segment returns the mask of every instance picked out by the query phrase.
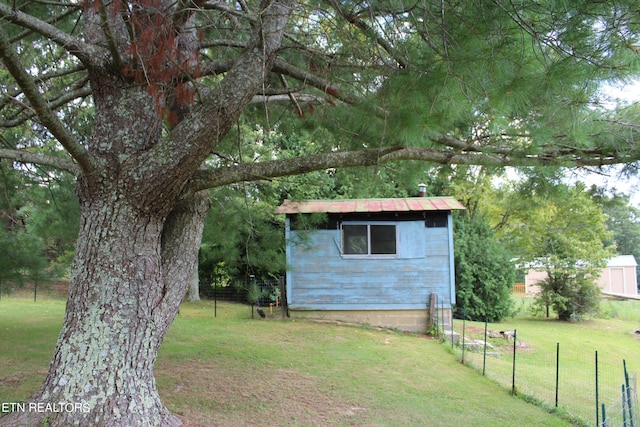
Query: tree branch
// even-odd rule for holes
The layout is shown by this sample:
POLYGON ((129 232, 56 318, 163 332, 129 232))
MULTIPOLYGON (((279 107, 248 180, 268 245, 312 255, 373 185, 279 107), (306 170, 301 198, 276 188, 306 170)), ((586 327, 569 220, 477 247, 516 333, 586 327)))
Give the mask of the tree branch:
POLYGON ((23 150, 0 149, 0 158, 13 160, 19 163, 34 164, 53 167, 53 168, 69 172, 70 173, 76 175, 80 172, 80 170, 77 164, 71 160, 37 153, 33 153, 23 150))
POLYGON ((118 48, 116 39, 112 33, 109 23, 109 19, 107 16, 107 11, 104 2, 100 1, 98 5, 98 9, 100 20, 100 24, 102 31, 105 36, 108 48, 111 54, 114 68, 117 69, 122 69, 122 62, 118 48))
POLYGON ((392 147, 346 152, 336 152, 297 158, 253 163, 244 163, 207 170, 200 170, 195 173, 185 194, 190 195, 198 191, 246 181, 254 181, 294 175, 334 168, 340 168, 360 166, 370 166, 392 161, 410 160, 441 164, 455 164, 497 166, 548 166, 552 165, 581 167, 588 166, 601 166, 638 161, 637 157, 623 159, 609 155, 595 156, 591 153, 587 156, 581 157, 577 152, 572 155, 557 156, 553 153, 544 153, 520 157, 511 157, 479 152, 455 152, 416 147, 397 147, 392 147))
POLYGON ((417 147, 406 147, 384 157, 383 161, 402 160, 418 160, 444 164, 459 164, 493 166, 571 166, 575 167, 592 166, 601 166, 634 162, 639 160, 638 156, 615 156, 608 153, 600 153, 592 151, 584 153, 576 149, 569 151, 561 152, 552 150, 535 154, 517 153, 517 155, 495 154, 491 152, 448 152, 417 147))
POLYGON ((272 71, 291 77, 310 86, 314 87, 327 94, 350 105, 355 105, 361 102, 361 99, 347 92, 342 91, 330 81, 320 77, 315 74, 292 65, 278 58, 274 63, 272 71))
MULTIPOLYGON (((38 81, 42 83, 59 77, 63 77, 69 75, 85 70, 84 66, 76 65, 71 68, 67 69, 57 69, 52 72, 48 73, 38 76, 38 81)), ((14 98, 18 96, 22 92, 18 89, 5 93, 6 96, 4 98, 0 98, 0 109, 4 108, 14 98)), ((75 86, 78 87, 77 83, 75 86)), ((86 77, 83 78, 86 80, 86 77)))
MULTIPOLYGON (((88 67, 95 59, 100 57, 98 49, 91 45, 84 43, 79 39, 68 34, 60 30, 54 26, 18 10, 13 9, 4 3, 0 3, 0 18, 4 19, 22 27, 27 28, 44 36, 75 56, 88 67)), ((7 41, 6 33, 1 36, 7 41)))
MULTIPOLYGON (((70 5, 63 5, 70 8, 68 11, 60 15, 53 17, 44 22, 48 24, 52 24, 58 22, 67 17, 75 13, 80 9, 79 5, 70 5)), ((27 29, 11 38, 10 42, 13 43, 26 37, 33 33, 32 30, 27 29)), ((60 6, 64 6, 59 4, 54 4, 53 7, 60 6)))
POLYGON ((39 92, 37 87, 33 79, 25 70, 12 46, 8 45, 6 35, 0 27, 0 56, 8 70, 21 88, 43 124, 76 160, 81 167, 87 171, 93 170, 95 165, 94 160, 85 148, 76 141, 73 135, 69 132, 55 115, 49 108, 46 101, 39 92))
MULTIPOLYGON (((290 95, 295 94, 297 102, 316 103, 321 104, 326 102, 326 99, 316 96, 302 93, 292 92, 285 94, 272 94, 258 95, 254 96, 250 102, 252 104, 263 104, 269 102, 290 102, 291 100, 290 95)), ((296 111, 300 112, 300 105, 296 106, 296 111)))
POLYGON ((254 181, 311 172, 331 168, 378 165, 383 157, 403 148, 401 147, 389 147, 385 148, 348 152, 335 152, 296 158, 255 163, 244 163, 208 170, 200 170, 195 173, 194 178, 190 184, 190 191, 195 192, 202 190, 245 181, 254 181))
POLYGON ((287 20, 295 4, 292 0, 273 0, 263 2, 260 18, 260 24, 255 30, 246 48, 236 60, 225 76, 203 101, 201 105, 192 109, 188 116, 177 125, 163 141, 140 157, 140 168, 150 167, 156 170, 168 170, 182 175, 178 176, 168 173, 156 182, 158 192, 167 195, 174 191, 177 196, 181 191, 180 187, 202 163, 232 126, 262 85, 267 74, 271 68, 280 47, 287 20))
POLYGON ((348 12, 335 0, 329 0, 329 3, 333 9, 347 21, 362 31, 364 35, 374 40, 385 51, 389 54, 398 65, 399 68, 404 69, 407 67, 408 63, 407 59, 399 55, 395 50, 393 46, 368 24, 356 14, 348 12))
MULTIPOLYGON (((85 87, 73 91, 69 91, 58 97, 56 99, 47 101, 48 106, 52 110, 56 110, 61 107, 68 104, 71 101, 75 99, 84 98, 91 95, 92 91, 90 87, 85 87)), ((14 117, 9 119, 0 121, 0 128, 9 128, 21 125, 30 119, 32 119, 37 115, 35 111, 25 106, 23 106, 22 110, 30 110, 27 112, 19 111, 14 117)))
POLYGON ((207 1, 208 0, 179 0, 177 3, 177 9, 174 15, 173 23, 177 33, 182 33, 184 25, 197 10, 200 10, 207 1))

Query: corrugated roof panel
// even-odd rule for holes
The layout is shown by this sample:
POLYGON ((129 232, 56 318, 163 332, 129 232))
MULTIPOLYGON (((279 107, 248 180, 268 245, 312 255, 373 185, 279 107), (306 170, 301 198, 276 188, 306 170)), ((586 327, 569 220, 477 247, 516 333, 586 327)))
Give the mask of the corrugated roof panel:
POLYGON ((362 202, 358 203, 359 207, 358 213, 359 212, 381 212, 384 210, 383 203, 381 200, 363 200, 362 202))
POLYGON ((381 201, 380 199, 380 204, 381 210, 387 212, 402 211, 403 206, 405 206, 404 202, 402 200, 398 199, 382 199, 381 201))
POLYGON ((337 212, 341 209, 341 205, 332 201, 315 201, 314 204, 314 212, 337 212))
POLYGON ((436 209, 441 210, 451 209, 451 208, 447 202, 447 200, 441 199, 437 200, 433 200, 432 203, 434 205, 436 209))
POLYGON ((466 209, 466 207, 461 203, 457 200, 452 198, 448 198, 447 201, 447 203, 450 209, 455 210, 462 209, 466 209))
POLYGON ((376 199, 327 200, 317 200, 301 201, 295 202, 286 200, 275 212, 280 214, 287 213, 344 213, 367 212, 396 212, 419 211, 428 211, 441 210, 448 211, 466 208, 456 200, 450 197, 437 197, 431 198, 421 197, 416 198, 376 199))
POLYGON ((321 211, 323 208, 323 204, 320 202, 312 201, 308 203, 301 203, 301 208, 304 209, 304 213, 313 213, 321 211))
POLYGON ((295 202, 287 200, 286 200, 276 209, 275 213, 278 214, 282 214, 291 212, 295 211, 295 208, 301 203, 299 202, 295 202))
POLYGON ((343 200, 341 201, 337 201, 333 202, 336 206, 335 210, 329 211, 332 212, 344 213, 347 212, 353 212, 357 210, 356 200, 343 200))
POLYGON ((405 211, 418 211, 433 210, 429 199, 423 198, 417 198, 415 199, 405 199, 404 201, 406 206, 405 211))
POLYGON ((397 206, 399 207, 401 212, 404 211, 409 211, 411 210, 411 206, 409 204, 409 200, 407 199, 401 199, 396 201, 397 206))

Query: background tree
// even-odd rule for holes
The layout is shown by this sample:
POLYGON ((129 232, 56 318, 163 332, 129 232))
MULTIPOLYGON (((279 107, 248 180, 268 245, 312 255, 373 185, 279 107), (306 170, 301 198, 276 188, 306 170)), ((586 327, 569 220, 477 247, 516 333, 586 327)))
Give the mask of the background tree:
MULTIPOLYGON (((622 120, 619 111, 600 108, 598 88, 603 82, 624 79, 637 74, 638 10, 633 0, 526 3, 503 2, 313 3, 273 0, 239 2, 140 0, 128 2, 85 1, 78 3, 0 1, 0 56, 5 67, 1 73, 0 126, 17 136, 3 141, 0 157, 67 170, 76 177, 80 219, 65 320, 48 374, 31 401, 88 401, 89 414, 47 413, 49 425, 176 425, 179 421, 160 402, 152 372, 157 351, 183 297, 197 258, 198 243, 210 202, 200 193, 209 188, 338 167, 375 165, 396 160, 423 160, 445 164, 528 164, 599 165, 639 160, 634 121, 622 120), (262 128, 292 134, 304 131, 314 143, 301 157, 236 157, 235 145, 225 138, 244 114, 252 121, 260 111, 262 128), (298 124, 277 120, 292 114, 307 118, 298 124)), ((39 424, 42 413, 14 414, 3 423, 39 424)))
POLYGON ((520 262, 527 268, 544 270, 548 278, 538 284, 542 288, 536 299, 539 306, 543 308, 552 307, 560 320, 576 320, 599 311, 599 289, 596 282, 602 269, 613 253, 614 247, 604 245, 610 236, 605 224, 606 217, 598 206, 589 197, 582 183, 571 187, 563 184, 552 185, 529 180, 520 184, 519 191, 512 194, 514 202, 510 205, 511 213, 509 223, 504 226, 501 232, 506 236, 510 236, 508 243, 514 252, 520 254, 520 262), (515 204, 520 205, 520 209, 514 209, 515 204))
POLYGON ((278 201, 264 199, 269 195, 249 184, 214 191, 211 197, 213 205, 219 213, 208 217, 203 236, 200 257, 200 270, 203 287, 210 287, 215 281, 215 277, 222 274, 230 279, 232 283, 245 285, 251 276, 260 281, 276 281, 285 272, 284 241, 284 233, 281 220, 273 214, 278 201), (223 267, 225 272, 219 271, 223 267))
POLYGON ((467 213, 457 214, 454 221, 456 304, 456 316, 463 316, 471 320, 496 322, 502 320, 510 315, 512 306, 511 289, 515 280, 515 268, 507 251, 502 243, 497 239, 493 230, 482 216, 473 217, 467 213))
POLYGON ((496 207, 494 200, 497 194, 494 182, 495 178, 503 174, 501 169, 474 166, 456 165, 437 168, 427 180, 427 193, 434 196, 443 195, 453 195, 467 207, 466 211, 454 214, 454 247, 456 294, 455 316, 482 321, 499 321, 511 314, 511 289, 515 280, 515 267, 511 260, 513 256, 507 251, 505 245, 498 239, 495 231, 490 225, 487 217, 493 214, 496 207))
POLYGON ((78 230, 78 224, 80 208, 75 193, 75 182, 68 174, 60 175, 46 170, 40 172, 36 178, 36 184, 29 190, 29 217, 27 223, 27 231, 42 240, 42 252, 48 263, 48 273, 52 279, 69 276, 71 262, 73 257, 78 230))
POLYGON ((45 241, 32 227, 35 208, 33 204, 33 191, 38 191, 37 182, 29 179, 26 175, 14 169, 11 164, 5 161, 0 161, 0 244, 3 249, 0 253, 0 298, 3 292, 10 292, 13 287, 22 286, 27 282, 42 283, 48 281, 48 275, 45 269, 48 264, 45 241))

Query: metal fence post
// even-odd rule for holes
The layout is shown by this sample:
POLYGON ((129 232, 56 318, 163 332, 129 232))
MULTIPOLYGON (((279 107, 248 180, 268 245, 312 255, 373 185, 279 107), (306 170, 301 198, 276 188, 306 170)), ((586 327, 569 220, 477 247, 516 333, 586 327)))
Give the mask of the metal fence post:
POLYGON ((559 377, 560 355, 560 345, 561 344, 557 343, 556 354, 556 374, 555 395, 555 405, 556 409, 558 407, 559 387, 559 377))
POLYGON ((486 370, 486 357, 487 347, 488 323, 487 317, 485 317, 485 322, 484 341, 484 345, 483 364, 483 376, 485 376, 486 370))
MULTIPOLYGON (((599 412, 598 414, 599 406, 599 373, 598 356, 598 352, 596 349, 595 354, 595 389, 596 411, 596 425, 599 425, 599 412)), ((604 408, 604 404, 602 404, 603 413, 602 414, 603 424, 605 420, 604 408)))
POLYGON ((438 307, 439 305, 439 300, 437 294, 432 294, 432 302, 435 297, 435 301, 431 305, 434 311, 433 315, 435 318, 434 322, 435 328, 436 338, 441 339, 446 339, 444 328, 444 320, 440 315, 438 307), (442 325, 442 335, 440 335, 440 328, 442 325))
POLYGON ((624 377, 625 375, 626 392, 627 406, 629 413, 629 426, 634 427, 635 423, 634 422, 633 406, 630 386, 629 377, 626 365, 626 360, 623 359, 624 377))
POLYGON ((463 312, 463 324, 462 343, 462 364, 466 363, 465 362, 465 345, 466 325, 466 306, 463 312))
POLYGON ((453 350, 455 342, 454 341, 454 322, 453 309, 453 305, 451 305, 451 346, 452 350, 453 350))
POLYGON ((281 318, 284 319, 287 317, 287 308, 286 295, 286 280, 285 276, 280 276, 279 281, 279 290, 280 288, 279 297, 279 302, 281 309, 281 318))
POLYGON ((629 425, 627 423, 626 399, 626 391, 624 383, 621 387, 622 394, 621 397, 622 406, 623 426, 627 427, 625 426, 629 425))
POLYGON ((436 314, 440 320, 441 321, 442 329, 442 337, 444 342, 446 340, 445 327, 444 305, 444 299, 440 300, 440 309, 438 312, 438 299, 436 296, 436 314))
POLYGON ((217 316, 217 282, 218 281, 214 282, 214 318, 218 317, 217 316))
POLYGON ((516 346, 517 340, 517 331, 518 330, 514 329, 514 333, 513 338, 514 336, 513 352, 512 373, 512 395, 515 395, 515 381, 516 361, 516 352, 517 344, 516 346))

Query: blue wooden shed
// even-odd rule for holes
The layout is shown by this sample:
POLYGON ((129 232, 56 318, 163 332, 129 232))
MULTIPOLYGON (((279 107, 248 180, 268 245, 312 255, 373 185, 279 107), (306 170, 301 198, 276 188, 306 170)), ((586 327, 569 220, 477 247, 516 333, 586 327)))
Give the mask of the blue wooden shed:
POLYGON ((425 331, 435 314, 429 311, 433 293, 437 296, 438 317, 449 321, 455 298, 452 218, 451 211, 465 207, 451 197, 419 197, 399 199, 319 200, 303 201, 285 201, 275 213, 286 214, 286 255, 288 267, 286 277, 287 302, 291 316, 344 321, 395 328, 410 331, 425 331))

